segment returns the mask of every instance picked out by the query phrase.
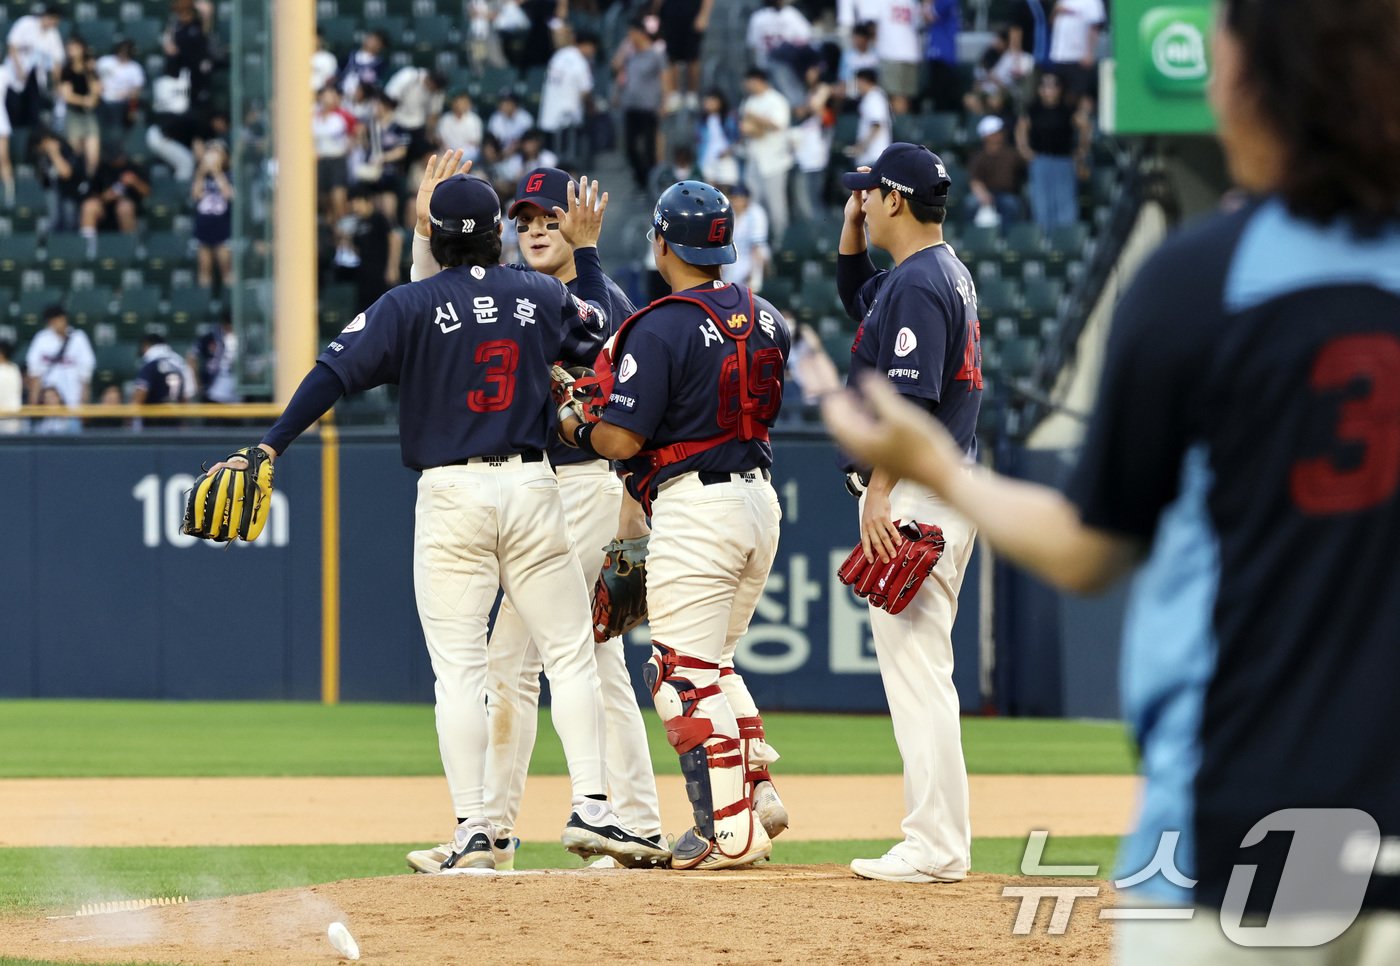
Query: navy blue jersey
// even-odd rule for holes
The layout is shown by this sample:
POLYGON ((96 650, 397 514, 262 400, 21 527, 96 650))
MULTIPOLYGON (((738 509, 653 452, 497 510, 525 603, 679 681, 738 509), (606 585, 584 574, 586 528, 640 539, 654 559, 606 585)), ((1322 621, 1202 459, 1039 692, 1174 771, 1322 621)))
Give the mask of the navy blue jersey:
MULTIPOLYGON (((739 414, 737 341, 724 334, 699 305, 665 301, 627 326, 614 353, 615 382, 602 419, 646 437, 645 451, 680 442, 703 442, 735 430, 739 414)), ((698 287, 678 294, 707 301, 721 320, 734 320, 735 327, 748 324, 751 310, 757 316, 747 343, 751 397, 757 400, 756 418, 765 428, 772 425, 780 410, 790 340, 785 321, 770 303, 755 296, 751 307, 749 289, 717 283, 718 287, 698 287)), ((689 471, 735 472, 772 466, 772 451, 767 439, 730 440, 661 469, 650 481, 651 491, 669 479, 689 471)), ((644 453, 623 465, 630 472, 629 487, 638 498, 637 486, 651 468, 644 453)))
POLYGON ((146 390, 145 403, 150 404, 182 402, 184 398, 185 367, 177 353, 167 347, 161 347, 165 350, 146 353, 133 385, 146 390))
POLYGON ((980 334, 975 287, 969 272, 947 244, 939 244, 912 254, 892 270, 871 273, 846 304, 849 312, 859 324, 852 351, 851 382, 863 371, 874 370, 887 377, 901 394, 918 398, 930 406, 969 457, 976 457, 976 427, 982 394, 980 334))
POLYGON ((592 328, 601 334, 605 321, 595 307, 572 296, 561 282, 549 276, 500 266, 446 269, 428 279, 392 289, 348 325, 318 358, 337 374, 348 393, 387 383, 399 385, 400 437, 404 465, 417 469, 452 464, 476 456, 512 454, 544 449, 557 430, 548 371, 557 358, 567 335, 592 328))
MULTIPOLYGON (((1279 808, 1344 806, 1369 812, 1388 841, 1400 835, 1400 609, 1400 226, 1394 222, 1379 238, 1356 237, 1343 222, 1326 228, 1294 218, 1273 200, 1227 216, 1214 217, 1170 240, 1143 267, 1117 310, 1095 414, 1069 491, 1087 525, 1134 538, 1151 551, 1135 581, 1124 634, 1124 706, 1139 743, 1147 782, 1139 829, 1124 842, 1120 876, 1146 867, 1164 830, 1182 830, 1175 865, 1199 884, 1184 892, 1157 875, 1140 887, 1146 894, 1219 907, 1235 863, 1259 866, 1249 905, 1272 900, 1289 836, 1271 834, 1257 848, 1239 848, 1251 826, 1279 808)), ((1372 878, 1368 904, 1400 909, 1400 880, 1391 862, 1372 878)))
MULTIPOLYGON (((586 339, 575 337, 567 340, 561 351, 560 360, 566 368, 573 366, 593 367, 607 337, 616 331, 619 324, 637 311, 629 299, 610 277, 605 277, 606 293, 607 297, 602 304, 607 325, 596 329, 596 338, 586 339)), ((548 451, 551 462, 555 466, 576 464, 591 461, 595 458, 559 440, 556 436, 552 438, 548 451)), ((579 295, 578 278, 565 284, 572 294, 579 295)))

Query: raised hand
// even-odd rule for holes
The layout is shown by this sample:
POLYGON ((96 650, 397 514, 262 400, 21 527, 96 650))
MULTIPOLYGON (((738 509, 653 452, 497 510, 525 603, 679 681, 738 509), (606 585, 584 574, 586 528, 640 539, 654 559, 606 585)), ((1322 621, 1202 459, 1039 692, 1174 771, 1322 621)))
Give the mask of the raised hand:
POLYGON ((559 221, 559 230, 565 241, 573 248, 596 247, 599 237, 609 197, 608 192, 602 192, 599 183, 594 179, 591 183, 587 177, 580 177, 577 187, 571 182, 567 190, 568 207, 567 211, 556 206, 553 210, 559 221))
POLYGON ((460 148, 446 152, 440 157, 436 154, 430 156, 426 163, 423 176, 417 192, 416 201, 417 230, 420 235, 426 236, 430 234, 429 210, 432 194, 439 183, 456 174, 466 174, 471 171, 473 164, 472 160, 462 161, 463 152, 460 148))

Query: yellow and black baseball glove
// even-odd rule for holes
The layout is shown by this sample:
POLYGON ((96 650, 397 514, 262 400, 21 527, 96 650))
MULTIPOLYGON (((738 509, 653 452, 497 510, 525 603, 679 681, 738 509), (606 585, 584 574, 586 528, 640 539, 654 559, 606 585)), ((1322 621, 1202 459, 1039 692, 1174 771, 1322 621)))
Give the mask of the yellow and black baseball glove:
POLYGON ((226 460, 242 459, 247 462, 244 468, 223 467, 211 474, 206 472, 196 479, 194 487, 188 494, 182 530, 186 534, 219 542, 227 542, 237 539, 253 542, 261 534, 269 511, 273 489, 273 461, 262 448, 255 445, 238 450, 226 460))

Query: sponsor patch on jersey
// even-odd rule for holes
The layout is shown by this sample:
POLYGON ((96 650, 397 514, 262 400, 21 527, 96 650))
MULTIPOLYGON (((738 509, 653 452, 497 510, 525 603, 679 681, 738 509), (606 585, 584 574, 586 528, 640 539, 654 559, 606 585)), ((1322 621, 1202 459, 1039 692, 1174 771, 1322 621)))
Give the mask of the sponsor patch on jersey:
POLYGON ((893 368, 887 371, 887 377, 892 380, 898 380, 902 379, 917 380, 920 375, 920 370, 916 369, 902 368, 893 368))
POLYGON ((897 357, 904 358, 917 349, 918 341, 912 330, 907 327, 903 327, 898 332, 895 340, 894 353, 897 357))
POLYGON ((630 409, 635 408, 636 402, 634 398, 617 393, 612 393, 609 398, 609 404, 615 404, 630 409))
POLYGON ((366 325, 366 317, 365 313, 360 313, 342 330, 342 334, 346 334, 356 332, 364 329, 366 325))
POLYGON ((625 383, 630 380, 637 370, 637 364, 633 356, 629 353, 624 355, 620 365, 618 378, 619 382, 625 383))
POLYGON ((339 352, 343 350, 344 348, 343 344, 342 344, 337 341, 332 341, 329 345, 329 347, 332 351, 339 352))
POLYGON ((478 265, 471 268, 470 273, 474 279, 480 280, 484 278, 486 273, 484 267, 478 265))

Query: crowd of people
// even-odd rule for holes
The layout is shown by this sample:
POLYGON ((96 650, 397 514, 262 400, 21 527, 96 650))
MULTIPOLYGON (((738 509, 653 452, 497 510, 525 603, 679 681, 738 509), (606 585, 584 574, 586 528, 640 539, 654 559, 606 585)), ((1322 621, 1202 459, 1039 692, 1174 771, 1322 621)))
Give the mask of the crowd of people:
MULTIPOLYGON (((793 225, 831 219, 842 199, 829 172, 872 162, 893 139, 919 138, 919 120, 933 114, 955 119, 956 143, 934 145, 964 175, 956 217, 988 227, 1032 219, 1046 230, 1079 220, 1079 183, 1088 175, 1100 38, 1107 16, 1102 0, 1008 0, 992 8, 1000 18, 985 49, 959 42, 965 8, 958 0, 763 0, 742 23, 743 58, 705 39, 732 11, 710 0, 535 0, 510 4, 481 0, 466 6, 457 60, 476 77, 505 78, 500 88, 463 83, 462 72, 443 72, 395 50, 397 39, 369 22, 343 47, 321 36, 311 62, 315 105, 310 122, 319 191, 321 283, 352 289, 356 309, 406 280, 407 235, 417 219, 414 192, 427 156, 456 149, 509 200, 522 173, 540 164, 592 172, 598 155, 620 153, 641 205, 675 180, 695 176, 722 187, 735 201, 740 258, 725 276, 761 289, 793 225), (606 11, 626 29, 596 33, 606 11)), ((0 186, 11 203, 15 192, 8 131, 28 129, 26 160, 48 194, 48 234, 78 232, 92 256, 101 232, 140 233, 156 176, 184 184, 198 283, 218 296, 235 271, 230 245, 235 190, 230 170, 230 127, 220 88, 225 65, 211 0, 173 0, 158 51, 143 51, 119 37, 110 50, 92 51, 56 5, 45 5, 12 23, 4 69, 6 115, 0 122, 0 186), (148 75, 149 55, 159 53, 162 69, 148 75), (134 140, 142 142, 144 158, 129 154, 134 140)), ((519 259, 513 224, 507 221, 503 258, 519 259)))

